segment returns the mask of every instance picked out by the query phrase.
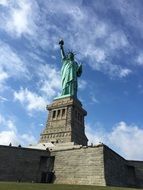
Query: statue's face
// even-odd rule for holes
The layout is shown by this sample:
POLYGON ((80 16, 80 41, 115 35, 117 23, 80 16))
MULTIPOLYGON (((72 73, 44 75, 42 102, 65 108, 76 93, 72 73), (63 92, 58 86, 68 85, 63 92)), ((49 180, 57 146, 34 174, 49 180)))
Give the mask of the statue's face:
POLYGON ((71 60, 74 60, 74 54, 72 53, 68 53, 67 58, 71 60))

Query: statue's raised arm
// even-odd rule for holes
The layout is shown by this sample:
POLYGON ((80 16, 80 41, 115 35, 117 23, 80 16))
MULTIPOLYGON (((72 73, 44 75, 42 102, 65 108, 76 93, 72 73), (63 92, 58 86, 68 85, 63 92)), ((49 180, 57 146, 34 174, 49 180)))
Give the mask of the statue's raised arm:
POLYGON ((60 46, 62 59, 64 59, 66 57, 63 46, 64 46, 64 41, 62 40, 60 40, 59 43, 60 46))

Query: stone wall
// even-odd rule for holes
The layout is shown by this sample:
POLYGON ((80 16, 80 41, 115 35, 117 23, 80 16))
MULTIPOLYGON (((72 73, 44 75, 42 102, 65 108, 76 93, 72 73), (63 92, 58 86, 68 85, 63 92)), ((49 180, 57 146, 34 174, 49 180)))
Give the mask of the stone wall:
POLYGON ((106 185, 104 175, 104 169, 103 150, 103 146, 98 146, 100 147, 87 147, 68 149, 66 150, 54 151, 50 154, 54 156, 55 156, 54 171, 55 169, 55 182, 53 183, 71 184, 75 184, 94 185, 104 186, 106 185))
POLYGON ((40 182, 43 174, 43 178, 47 176, 45 175, 52 170, 54 158, 50 157, 50 152, 43 150, 39 150, 24 148, 16 147, 4 146, 0 146, 0 181, 18 181, 33 182, 31 181, 40 182))
POLYGON ((106 185, 111 186, 120 186, 135 187, 137 185, 136 182, 135 168, 127 163, 129 162, 127 161, 122 157, 105 145, 104 146, 104 159, 105 173, 106 185))
POLYGON ((101 144, 101 145, 90 147, 86 147, 74 148, 63 150, 52 151, 50 155, 55 156, 54 168, 55 174, 55 179, 54 183, 71 184, 93 185, 106 186, 110 186, 133 187, 143 187, 143 162, 135 161, 128 161, 126 160, 115 152, 105 145, 101 144))
POLYGON ((73 145, 66 147, 59 146, 59 148, 51 150, 51 154, 49 151, 24 148, 16 147, 4 146, 0 146, 0 181, 5 181, 40 182, 49 182, 50 176, 54 169, 54 179, 53 183, 70 184, 95 185, 104 186, 118 186, 139 187, 143 187, 143 161, 130 161, 126 160, 115 152, 105 145, 101 144, 102 145, 86 147, 79 145, 73 145))
POLYGON ((139 187, 143 187, 143 161, 128 161, 128 165, 129 165, 135 168, 136 182, 137 186, 139 187))

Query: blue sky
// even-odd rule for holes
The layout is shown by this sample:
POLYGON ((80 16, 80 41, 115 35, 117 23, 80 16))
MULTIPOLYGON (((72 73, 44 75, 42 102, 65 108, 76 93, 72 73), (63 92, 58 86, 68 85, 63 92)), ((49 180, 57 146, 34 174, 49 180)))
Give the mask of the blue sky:
POLYGON ((143 159, 143 153, 142 149, 143 145, 143 107, 142 109, 143 101, 143 30, 143 0, 137 0, 133 1, 127 0, 89 0, 77 0, 75 1, 65 0, 0 0, 0 144, 9 144, 11 141, 13 145, 21 144, 25 146, 30 143, 36 143, 39 139, 39 135, 45 126, 47 116, 46 105, 52 102, 55 96, 60 95, 60 71, 61 65, 60 58, 60 54, 58 42, 61 37, 65 42, 65 49, 76 51, 76 60, 83 65, 83 73, 79 80, 79 84, 78 97, 81 101, 88 114, 86 118, 86 133, 89 139, 89 144, 102 142, 112 148, 127 159, 143 159))

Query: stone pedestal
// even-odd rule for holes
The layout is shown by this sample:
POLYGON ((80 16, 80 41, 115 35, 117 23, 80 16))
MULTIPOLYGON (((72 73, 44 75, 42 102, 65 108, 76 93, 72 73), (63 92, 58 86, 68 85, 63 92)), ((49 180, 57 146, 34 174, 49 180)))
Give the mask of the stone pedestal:
POLYGON ((74 144, 85 145, 87 145, 88 140, 85 134, 84 118, 87 114, 87 112, 82 108, 82 104, 79 100, 72 97, 64 97, 66 98, 57 99, 53 101, 53 103, 47 106, 47 110, 49 111, 48 118, 46 125, 46 127, 41 135, 40 143, 44 143, 48 142, 57 143, 61 143, 74 142, 74 144))

